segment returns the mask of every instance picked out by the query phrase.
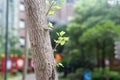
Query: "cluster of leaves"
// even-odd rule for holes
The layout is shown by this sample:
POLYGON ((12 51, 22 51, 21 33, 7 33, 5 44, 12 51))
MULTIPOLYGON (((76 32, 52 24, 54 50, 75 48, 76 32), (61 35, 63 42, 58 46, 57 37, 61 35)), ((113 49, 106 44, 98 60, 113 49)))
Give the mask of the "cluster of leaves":
MULTIPOLYGON (((61 4, 64 3, 64 0, 60 0, 60 3, 56 3, 58 2, 55 0, 49 1, 51 0, 46 0, 46 4, 50 6, 49 7, 48 13, 49 15, 53 15, 54 14, 56 9, 60 9, 62 5, 61 4)), ((68 37, 64 37, 65 33, 66 32, 62 31, 60 32, 56 32, 57 36, 58 34, 58 39, 53 41, 56 43, 55 50, 56 48, 60 43, 60 45, 64 45, 67 40, 68 42, 69 38, 68 37)), ((49 21, 48 25, 52 30, 54 28, 52 23, 50 22, 49 21)))
MULTIPOLYGON (((50 30, 50 34, 51 38, 52 46, 53 47, 55 52, 57 53, 61 53, 62 52, 64 48, 64 44, 69 40, 69 37, 65 37, 69 35, 66 33, 66 26, 57 26, 52 30, 50 30), (62 46, 59 46, 60 45, 62 46)), ((59 62, 55 65, 58 67, 63 67, 65 66, 61 63, 59 62)))
POLYGON ((50 7, 49 8, 48 12, 49 10, 48 14, 50 15, 53 15, 54 14, 56 9, 60 9, 62 5, 63 2, 64 4, 64 0, 59 0, 61 1, 58 0, 60 3, 57 3, 57 0, 50 0, 46 0, 46 4, 50 7))
POLYGON ((119 36, 120 36, 119 32, 115 30, 120 30, 120 25, 116 25, 115 23, 111 21, 108 21, 102 25, 98 24, 91 28, 87 30, 86 29, 86 33, 85 31, 80 38, 81 41, 87 41, 85 40, 95 39, 93 40, 97 39, 101 39, 104 40, 108 38, 112 38, 116 40, 118 37, 119 36))
MULTIPOLYGON (((57 26, 55 27, 53 28, 55 29, 50 30, 51 41, 52 43, 52 47, 55 48, 56 44, 54 41, 55 40, 59 39, 58 38, 58 36, 56 32, 60 32, 63 31, 67 33, 64 34, 64 36, 68 36, 67 30, 66 32, 66 27, 67 26, 57 26)), ((57 46, 56 51, 56 53, 62 53, 62 52, 64 48, 64 46, 57 46)))
POLYGON ((66 32, 62 31, 58 33, 57 31, 58 39, 53 41, 57 44, 64 45, 66 41, 70 40, 69 39, 69 37, 64 37, 65 33, 66 32))
MULTIPOLYGON (((60 4, 64 3, 64 0, 60 0, 60 3, 57 3, 57 0, 51 0, 53 1, 47 0, 46 1, 46 3, 49 7, 48 11, 46 15, 51 15, 55 14, 55 10, 58 9, 60 9, 62 5, 60 4)), ((57 36, 58 34, 58 39, 53 41, 56 43, 56 44, 53 50, 56 51, 56 49, 58 46, 59 45, 64 45, 67 40, 68 42, 69 38, 70 37, 64 37, 65 33, 66 32, 62 31, 60 32, 56 32, 57 36)), ((54 27, 52 23, 50 22, 48 22, 48 25, 50 29, 53 29, 54 27)), ((57 63, 56 66, 58 67, 62 66, 60 67, 65 67, 61 64, 63 63, 57 63)))

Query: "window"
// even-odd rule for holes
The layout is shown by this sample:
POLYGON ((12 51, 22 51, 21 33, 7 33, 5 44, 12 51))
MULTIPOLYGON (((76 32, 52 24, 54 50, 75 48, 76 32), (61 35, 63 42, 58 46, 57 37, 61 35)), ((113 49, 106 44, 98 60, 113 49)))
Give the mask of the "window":
POLYGON ((20 20, 20 28, 25 28, 25 21, 24 20, 20 20))
POLYGON ((23 47, 24 47, 25 43, 25 41, 24 37, 21 37, 20 40, 20 46, 23 47))
POLYGON ((24 3, 20 3, 20 8, 19 6, 20 10, 21 11, 25 11, 25 8, 24 3))

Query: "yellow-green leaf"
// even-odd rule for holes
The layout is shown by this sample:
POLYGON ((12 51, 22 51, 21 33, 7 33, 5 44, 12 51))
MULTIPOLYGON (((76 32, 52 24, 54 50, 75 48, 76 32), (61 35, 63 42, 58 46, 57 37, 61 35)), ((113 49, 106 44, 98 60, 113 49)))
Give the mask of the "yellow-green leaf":
POLYGON ((52 23, 50 21, 48 24, 50 28, 54 28, 52 23))
POLYGON ((65 43, 65 41, 61 41, 60 45, 64 45, 65 43))
POLYGON ((46 4, 49 5, 50 4, 49 0, 46 0, 46 4))
POLYGON ((60 32, 60 36, 62 36, 66 33, 63 31, 62 31, 60 32))
POLYGON ((69 40, 69 37, 64 37, 64 40, 67 41, 69 40))
POLYGON ((56 12, 54 10, 50 10, 49 13, 49 15, 52 15, 56 12))
POLYGON ((62 66, 60 67, 64 67, 62 63, 57 63, 57 65, 55 66, 59 67, 62 66))

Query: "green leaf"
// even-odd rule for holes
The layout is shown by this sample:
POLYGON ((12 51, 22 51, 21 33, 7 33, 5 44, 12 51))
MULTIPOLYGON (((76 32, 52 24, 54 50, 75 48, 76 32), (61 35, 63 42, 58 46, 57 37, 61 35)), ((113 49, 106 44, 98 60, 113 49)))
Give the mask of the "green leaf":
POLYGON ((58 62, 59 66, 64 67, 62 63, 59 63, 58 62))
POLYGON ((54 40, 55 43, 59 43, 59 41, 58 40, 54 40))
POLYGON ((50 10, 49 13, 49 15, 52 15, 56 12, 54 10, 50 10))
POLYGON ((51 5, 52 3, 56 4, 56 0, 52 0, 51 5))
POLYGON ((63 37, 59 37, 58 40, 62 41, 63 39, 63 37))
POLYGON ((59 33, 57 32, 56 33, 59 37, 59 33))
POLYGON ((61 41, 60 45, 64 45, 65 43, 65 41, 61 41))
POLYGON ((64 37, 64 40, 67 41, 69 40, 69 37, 64 37))
POLYGON ((46 4, 49 5, 50 4, 49 0, 46 0, 46 4))
POLYGON ((62 63, 57 63, 57 67, 61 67, 59 66, 64 67, 62 63))
POLYGON ((50 28, 54 28, 53 24, 50 22, 48 24, 50 28))
POLYGON ((61 5, 57 5, 53 7, 56 9, 60 9, 61 7, 61 5))
POLYGON ((60 32, 60 36, 62 36, 66 33, 63 31, 62 31, 60 32))

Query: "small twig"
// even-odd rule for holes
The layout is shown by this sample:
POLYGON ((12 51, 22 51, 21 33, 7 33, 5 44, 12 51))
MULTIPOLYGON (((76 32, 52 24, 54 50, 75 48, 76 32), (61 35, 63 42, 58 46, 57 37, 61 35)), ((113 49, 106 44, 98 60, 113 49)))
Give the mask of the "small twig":
POLYGON ((52 2, 46 14, 46 17, 53 6, 55 2, 55 0, 52 0, 52 2))
POLYGON ((55 53, 56 48, 57 48, 59 44, 60 43, 56 44, 53 50, 55 53))

